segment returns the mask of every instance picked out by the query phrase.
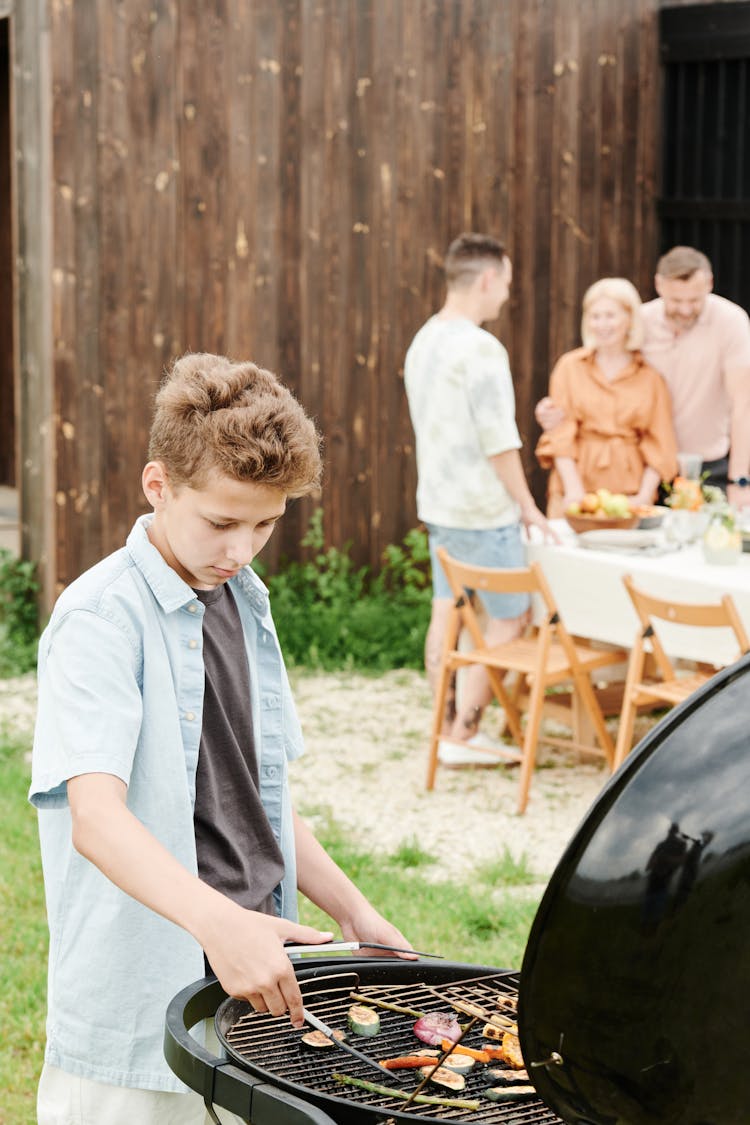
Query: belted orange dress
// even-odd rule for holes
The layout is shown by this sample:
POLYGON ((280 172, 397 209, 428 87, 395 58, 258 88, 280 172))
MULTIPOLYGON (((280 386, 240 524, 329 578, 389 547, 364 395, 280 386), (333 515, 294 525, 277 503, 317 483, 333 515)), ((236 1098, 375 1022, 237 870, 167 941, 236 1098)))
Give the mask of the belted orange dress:
POLYGON ((676 441, 672 421, 670 396, 665 381, 658 372, 647 364, 640 352, 632 352, 632 362, 610 382, 597 365, 594 348, 583 347, 564 354, 557 362, 550 377, 549 395, 565 412, 567 419, 555 428, 542 434, 535 451, 541 466, 552 469, 549 481, 547 515, 553 518, 563 514, 563 485, 554 467, 556 456, 575 459, 586 492, 603 488, 632 495, 638 491, 646 464, 654 469, 661 480, 671 480, 677 472, 676 441))

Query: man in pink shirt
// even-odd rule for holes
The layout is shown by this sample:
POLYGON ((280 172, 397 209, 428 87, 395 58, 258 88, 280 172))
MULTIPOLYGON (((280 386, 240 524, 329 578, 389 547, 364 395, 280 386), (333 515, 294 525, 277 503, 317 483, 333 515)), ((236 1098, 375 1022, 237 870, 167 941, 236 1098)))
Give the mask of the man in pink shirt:
MULTIPOLYGON (((680 451, 700 455, 708 481, 726 488, 729 501, 737 506, 750 505, 750 319, 741 307, 712 293, 713 283, 712 267, 707 257, 694 248, 676 246, 658 260, 655 282, 658 297, 641 307, 645 336, 642 350, 647 361, 663 375, 670 391, 674 426, 680 451)), ((561 413, 547 397, 536 406, 536 419, 545 430, 561 422, 561 413)))

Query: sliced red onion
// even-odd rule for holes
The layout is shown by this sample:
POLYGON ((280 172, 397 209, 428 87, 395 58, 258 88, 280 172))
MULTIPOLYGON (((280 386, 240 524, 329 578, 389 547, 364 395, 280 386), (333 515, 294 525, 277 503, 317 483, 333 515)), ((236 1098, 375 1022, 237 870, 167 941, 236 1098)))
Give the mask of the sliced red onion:
POLYGON ((455 1042, 460 1037, 461 1031, 460 1025, 453 1014, 446 1012, 430 1012, 419 1018, 414 1025, 413 1030, 416 1037, 426 1044, 433 1046, 440 1045, 442 1039, 447 1039, 455 1042))

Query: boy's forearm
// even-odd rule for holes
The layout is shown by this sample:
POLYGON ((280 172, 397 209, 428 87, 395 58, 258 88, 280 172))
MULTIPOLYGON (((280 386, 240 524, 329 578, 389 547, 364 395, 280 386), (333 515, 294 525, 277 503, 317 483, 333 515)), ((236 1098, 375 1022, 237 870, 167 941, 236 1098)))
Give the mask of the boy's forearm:
POLYGON ((293 1024, 301 1027, 303 1020, 301 995, 291 962, 284 951, 284 942, 319 943, 330 939, 331 933, 243 908, 187 870, 130 811, 125 803, 126 787, 118 778, 105 774, 90 774, 68 781, 68 794, 73 819, 73 845, 124 892, 190 933, 204 950, 213 969, 228 994, 249 1000, 255 1009, 278 1016, 288 1010, 293 1024))
MULTIPOLYGON (((301 892, 338 923, 346 940, 357 940, 366 946, 368 940, 402 949, 411 949, 411 945, 401 931, 380 915, 368 900, 328 855, 302 820, 295 812, 294 819, 298 885, 301 892)), ((409 958, 410 953, 399 955, 409 958)))
POLYGON ((77 851, 94 864, 119 888, 146 906, 185 929, 202 944, 207 922, 214 911, 223 909, 228 900, 185 868, 130 811, 126 803, 126 786, 119 778, 108 774, 87 774, 68 781, 68 795, 73 821, 73 844, 77 851))
POLYGON ((367 902, 365 897, 328 854, 299 815, 294 811, 294 820, 298 887, 302 894, 337 922, 340 926, 344 926, 367 902))

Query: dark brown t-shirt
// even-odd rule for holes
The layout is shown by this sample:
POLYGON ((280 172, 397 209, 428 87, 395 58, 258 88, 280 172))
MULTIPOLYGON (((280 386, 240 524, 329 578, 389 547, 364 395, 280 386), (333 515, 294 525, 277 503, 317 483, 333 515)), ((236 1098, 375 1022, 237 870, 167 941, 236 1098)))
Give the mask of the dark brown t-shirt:
POLYGON ((246 908, 276 914, 272 893, 285 873, 283 857, 263 807, 259 792, 259 775, 252 724, 249 668, 238 610, 229 586, 223 585, 209 591, 194 591, 205 607, 203 623, 203 649, 205 681, 202 728, 197 771, 194 821, 199 875, 205 882, 246 908))

